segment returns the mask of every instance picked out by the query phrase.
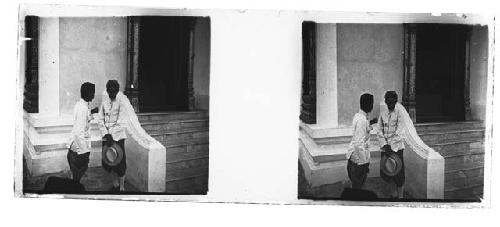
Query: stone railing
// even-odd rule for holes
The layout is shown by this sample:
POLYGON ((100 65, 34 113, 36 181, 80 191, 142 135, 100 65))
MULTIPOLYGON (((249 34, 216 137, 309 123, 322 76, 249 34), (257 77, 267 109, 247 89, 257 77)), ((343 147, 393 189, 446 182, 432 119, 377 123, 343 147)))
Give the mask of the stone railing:
MULTIPOLYGON (((444 199, 444 158, 433 149, 424 143, 419 136, 410 117, 404 107, 398 103, 396 108, 401 108, 402 120, 403 126, 400 131, 405 140, 406 148, 404 153, 405 171, 406 177, 405 190, 409 192, 415 199, 444 199)), ((387 111, 387 107, 385 103, 381 103, 380 108, 381 111, 387 111)))
POLYGON ((166 148, 159 142, 150 136, 142 127, 136 115, 133 110, 131 105, 128 103, 124 105, 129 107, 127 111, 128 113, 125 118, 125 122, 127 130, 127 138, 125 141, 125 147, 127 158, 127 167, 126 180, 130 182, 135 187, 141 191, 148 192, 165 192, 166 162, 166 148))

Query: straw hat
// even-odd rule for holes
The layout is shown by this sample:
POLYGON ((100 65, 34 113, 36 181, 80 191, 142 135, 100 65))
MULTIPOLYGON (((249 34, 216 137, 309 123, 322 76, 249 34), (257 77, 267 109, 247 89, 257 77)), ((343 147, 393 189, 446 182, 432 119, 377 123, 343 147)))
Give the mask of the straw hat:
POLYGON ((394 176, 398 174, 401 170, 403 165, 403 163, 399 156, 394 152, 390 152, 386 155, 383 155, 380 162, 380 166, 382 171, 383 172, 388 176, 394 176))
POLYGON ((102 152, 102 158, 103 162, 110 166, 115 166, 121 162, 123 158, 123 150, 117 143, 113 143, 113 145, 109 146, 109 148, 107 144, 103 145, 102 152))

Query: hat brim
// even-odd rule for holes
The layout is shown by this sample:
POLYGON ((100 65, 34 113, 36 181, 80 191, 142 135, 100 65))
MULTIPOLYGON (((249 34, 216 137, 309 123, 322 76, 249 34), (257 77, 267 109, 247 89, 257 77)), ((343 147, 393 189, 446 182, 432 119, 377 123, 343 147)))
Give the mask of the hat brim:
POLYGON ((123 149, 116 143, 113 144, 113 145, 109 147, 106 145, 103 146, 102 153, 102 158, 103 162, 110 166, 115 166, 119 164, 122 161, 123 157, 123 149), (109 152, 114 152, 116 153, 116 157, 113 161, 109 159, 107 153, 109 152))
POLYGON ((396 153, 392 152, 391 152, 387 155, 383 155, 381 159, 380 164, 382 172, 388 176, 393 176, 398 175, 402 168, 402 161, 399 156, 396 153), (389 161, 393 161, 395 165, 395 168, 393 169, 388 169, 386 163, 389 161))

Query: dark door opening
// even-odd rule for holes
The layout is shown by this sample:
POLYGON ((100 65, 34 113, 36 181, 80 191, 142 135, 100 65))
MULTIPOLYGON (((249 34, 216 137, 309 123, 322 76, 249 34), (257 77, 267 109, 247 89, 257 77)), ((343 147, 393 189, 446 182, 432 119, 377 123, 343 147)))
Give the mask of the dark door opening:
POLYGON ((153 16, 149 17, 141 17, 139 37, 139 45, 140 49, 139 54, 139 107, 142 112, 177 111, 181 111, 188 110, 189 103, 188 102, 189 41, 189 22, 195 18, 183 17, 162 17, 153 16))
POLYGON ((417 26, 416 39, 416 113, 418 122, 460 121, 465 119, 464 97, 465 71, 465 61, 466 25, 434 24, 420 24, 417 26))

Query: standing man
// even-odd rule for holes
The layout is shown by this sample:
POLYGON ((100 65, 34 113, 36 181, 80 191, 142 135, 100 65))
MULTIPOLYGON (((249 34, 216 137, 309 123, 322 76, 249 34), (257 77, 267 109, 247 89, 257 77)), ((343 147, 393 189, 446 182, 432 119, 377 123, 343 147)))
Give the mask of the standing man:
POLYGON ((401 105, 397 105, 398 96, 395 91, 387 91, 384 96, 388 111, 381 111, 378 121, 378 137, 381 148, 381 158, 380 169, 381 167, 380 175, 383 180, 389 183, 393 182, 396 186, 396 190, 392 193, 391 197, 403 198, 404 192, 405 175, 403 154, 404 148, 403 133, 402 131, 404 127, 403 122, 404 118, 401 105), (385 170, 391 165, 392 172, 385 170))
POLYGON ((95 93, 95 85, 88 82, 86 82, 81 85, 80 94, 81 92, 81 98, 75 105, 73 111, 73 126, 67 146, 69 149, 67 154, 67 158, 72 175, 73 180, 79 183, 88 168, 91 145, 89 129, 90 129, 90 122, 92 119, 92 114, 98 112, 97 108, 90 110, 89 103, 94 99, 95 93))
POLYGON ((117 143, 121 148, 123 152, 123 157, 120 162, 112 166, 103 161, 102 162, 102 167, 113 175, 113 187, 109 190, 113 192, 124 191, 124 184, 126 168, 127 168, 124 144, 127 137, 125 132, 126 126, 125 128, 126 109, 123 102, 129 100, 121 97, 122 95, 119 91, 119 83, 115 80, 109 80, 106 85, 106 91, 107 95, 104 95, 99 113, 100 119, 100 130, 103 136, 102 145, 110 147, 113 143, 117 143))
POLYGON ((373 95, 366 93, 360 96, 360 110, 354 115, 352 123, 354 129, 353 136, 346 155, 348 160, 347 169, 348 176, 351 182, 351 188, 356 189, 362 189, 367 177, 369 171, 370 153, 368 148, 370 136, 370 132, 372 128, 371 124, 377 123, 377 119, 368 120, 368 114, 372 111, 374 102, 373 95))

